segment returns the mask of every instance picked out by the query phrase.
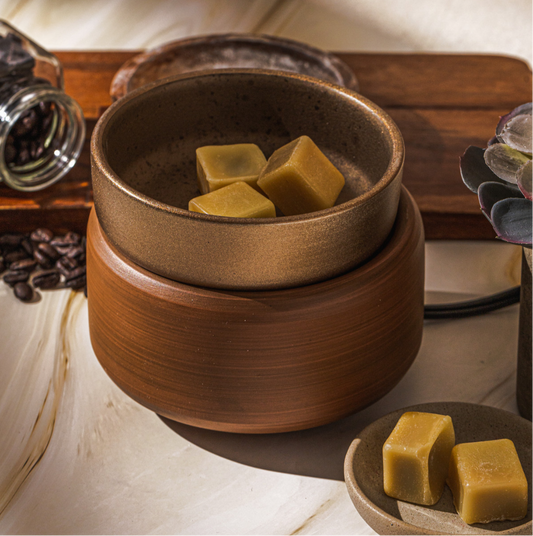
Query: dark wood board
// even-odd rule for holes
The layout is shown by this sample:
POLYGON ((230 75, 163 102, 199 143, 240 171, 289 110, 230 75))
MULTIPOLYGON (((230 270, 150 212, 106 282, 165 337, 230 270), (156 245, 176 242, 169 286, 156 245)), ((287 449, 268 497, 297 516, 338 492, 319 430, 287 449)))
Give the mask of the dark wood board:
MULTIPOLYGON (((413 195, 422 213, 427 239, 494 239, 494 231, 481 213, 477 199, 462 183, 459 172, 459 159, 468 145, 484 146, 493 133, 499 117, 518 105, 531 100, 532 84, 531 69, 517 58, 489 55, 338 53, 339 57, 353 69, 360 83, 360 92, 385 109, 397 123, 405 138, 406 152, 404 183, 413 195)), ((109 89, 113 76, 123 63, 139 51, 113 52, 57 52, 65 72, 66 92, 82 105, 87 122, 87 139, 78 163, 62 181, 40 192, 20 193, 0 183, 0 230, 28 230, 39 225, 46 225, 59 231, 69 229, 84 231, 92 202, 90 167, 90 135, 99 116, 111 103, 109 89)))

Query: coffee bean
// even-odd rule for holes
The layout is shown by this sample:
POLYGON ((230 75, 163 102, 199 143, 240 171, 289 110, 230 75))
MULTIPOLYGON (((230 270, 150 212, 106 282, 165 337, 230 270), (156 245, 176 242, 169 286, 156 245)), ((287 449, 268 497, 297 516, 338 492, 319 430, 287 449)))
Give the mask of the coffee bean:
POLYGON ((76 245, 80 243, 81 238, 79 234, 72 232, 70 232, 63 236, 55 237, 50 243, 55 247, 66 247, 76 245))
POLYGON ((81 276, 67 280, 65 282, 65 287, 76 289, 80 289, 86 285, 86 277, 85 275, 81 275, 81 276))
POLYGON ((24 270, 30 272, 35 268, 37 263, 35 259, 31 258, 24 258, 26 259, 19 260, 11 263, 10 266, 10 270, 16 271, 19 270, 24 270))
POLYGON ((17 246, 21 243, 24 238, 24 234, 20 233, 7 233, 0 236, 0 245, 5 246, 17 246))
POLYGON ((53 247, 55 248, 58 253, 62 256, 66 256, 67 254, 71 250, 72 246, 64 246, 54 245, 53 247))
POLYGON ((4 261, 8 264, 10 264, 19 261, 28 257, 27 253, 23 250, 22 249, 18 249, 13 251, 12 251, 4 255, 4 261))
POLYGON ((18 154, 18 152, 16 148, 15 148, 13 144, 6 144, 5 150, 4 153, 4 157, 6 164, 9 164, 15 161, 18 154))
POLYGON ((20 270, 21 271, 9 271, 3 275, 3 279, 5 283, 12 287, 18 282, 26 282, 29 278, 29 272, 24 271, 20 270))
POLYGON ((40 243, 39 243, 37 247, 39 251, 54 261, 58 259, 61 256, 58 252, 51 244, 44 242, 40 243))
POLYGON ((52 231, 48 229, 44 228, 38 228, 30 234, 30 239, 36 242, 50 242, 52 239, 54 235, 52 231))
POLYGON ((72 279, 75 279, 81 276, 86 274, 86 266, 79 266, 73 270, 65 277, 66 281, 68 281, 72 279))
POLYGON ((21 245, 24 250, 29 256, 33 256, 33 246, 31 242, 28 238, 24 238, 21 242, 21 245))
POLYGON ((59 272, 55 269, 50 269, 41 272, 35 275, 32 280, 33 286, 42 289, 50 289, 55 288, 58 284, 60 280, 60 276, 59 272))
POLYGON ((57 260, 55 266, 60 272, 62 274, 66 277, 73 270, 78 267, 78 263, 75 259, 65 256, 64 256, 57 260))
POLYGON ((16 160, 16 165, 19 166, 23 166, 29 163, 31 159, 29 149, 25 147, 21 147, 21 148, 18 153, 16 160))
MULTIPOLYGON (((83 259, 85 254, 85 249, 81 246, 72 246, 66 254, 66 256, 71 258, 78 259, 83 256, 83 259)), ((81 262, 83 261, 78 261, 81 262)))
POLYGON ((17 233, 10 233, 0 234, 0 272, 3 276, 4 282, 13 288, 17 298, 23 301, 31 301, 34 295, 33 287, 43 289, 50 289, 62 286, 76 290, 83 291, 87 297, 85 257, 86 237, 70 231, 62 235, 55 236, 51 230, 44 228, 38 228, 29 234, 17 233), (30 276, 37 266, 42 270, 34 274, 30 284, 30 276), (64 285, 60 285, 62 275, 64 279, 64 285))
POLYGON ((28 302, 32 300, 34 294, 33 290, 31 286, 25 282, 19 282, 14 285, 14 293, 16 297, 20 300, 24 302, 28 302))
POLYGON ((53 264, 53 261, 48 256, 43 253, 38 249, 34 249, 34 258, 41 267, 47 269, 47 268, 51 268, 53 264))

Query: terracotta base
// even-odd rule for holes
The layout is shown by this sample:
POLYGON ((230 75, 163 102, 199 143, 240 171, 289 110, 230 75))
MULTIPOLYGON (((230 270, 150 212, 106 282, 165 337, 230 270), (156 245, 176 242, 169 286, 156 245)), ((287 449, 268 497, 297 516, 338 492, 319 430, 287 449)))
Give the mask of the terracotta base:
POLYGON ((321 283, 285 290, 244 292, 207 289, 174 282, 144 270, 121 255, 108 242, 93 211, 89 220, 87 254, 89 325, 94 352, 111 379, 136 401, 165 417, 191 425, 217 430, 245 433, 266 433, 292 431, 329 423, 359 410, 381 398, 397 384, 416 357, 422 338, 424 293, 424 235, 420 214, 411 196, 403 189, 396 223, 389 239, 378 254, 356 270, 321 283))

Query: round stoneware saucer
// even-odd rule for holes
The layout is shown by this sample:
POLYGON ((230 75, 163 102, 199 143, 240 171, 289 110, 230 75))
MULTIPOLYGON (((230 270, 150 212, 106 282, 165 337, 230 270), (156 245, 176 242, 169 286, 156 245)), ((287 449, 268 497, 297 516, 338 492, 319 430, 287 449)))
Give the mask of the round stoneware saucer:
POLYGON ((356 76, 348 66, 335 55, 297 41, 273 36, 238 33, 240 34, 212 34, 173 41, 146 51, 128 60, 116 73, 111 84, 110 93, 114 102, 133 90, 153 81, 180 74, 204 70, 235 68, 265 69, 297 73, 313 77, 357 91, 359 86, 356 76))
POLYGON ((532 452, 531 448, 532 422, 510 412, 487 406, 457 402, 421 404, 398 410, 383 417, 365 428, 352 443, 346 455, 344 470, 346 485, 353 503, 364 520, 379 534, 409 534, 413 535, 428 534, 532 534, 531 496, 532 452), (507 438, 513 441, 528 481, 529 494, 528 514, 524 519, 516 521, 499 521, 486 524, 465 524, 456 512, 451 492, 447 485, 439 502, 432 506, 420 506, 397 500, 386 495, 383 490, 382 447, 402 414, 407 411, 419 411, 450 415, 453 421, 456 437, 456 444, 460 443, 507 438))

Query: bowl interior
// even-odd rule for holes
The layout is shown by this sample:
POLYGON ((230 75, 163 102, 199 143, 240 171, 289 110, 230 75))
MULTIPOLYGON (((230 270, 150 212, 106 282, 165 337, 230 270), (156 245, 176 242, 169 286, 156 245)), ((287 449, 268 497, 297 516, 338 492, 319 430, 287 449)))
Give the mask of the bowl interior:
POLYGON ((108 121, 103 136, 103 155, 118 180, 147 198, 181 209, 187 209, 189 199, 199 194, 196 179, 196 149, 201 146, 242 143, 256 143, 268 158, 275 149, 304 134, 309 136, 344 175, 346 184, 337 201, 337 206, 369 194, 372 189, 379 188, 396 175, 403 156, 398 149, 401 137, 384 112, 352 91, 302 76, 260 71, 225 70, 200 73, 176 77, 152 84, 125 97, 108 121))

